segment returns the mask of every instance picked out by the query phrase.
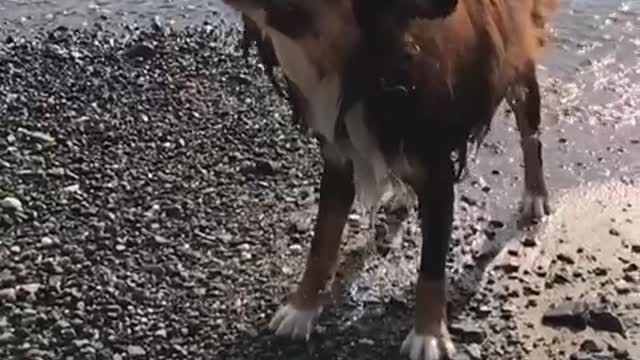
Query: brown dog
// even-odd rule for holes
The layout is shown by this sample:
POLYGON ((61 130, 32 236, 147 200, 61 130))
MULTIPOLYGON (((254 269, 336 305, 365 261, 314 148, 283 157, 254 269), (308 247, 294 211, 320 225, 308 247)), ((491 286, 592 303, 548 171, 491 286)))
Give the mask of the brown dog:
POLYGON ((307 338, 324 304, 327 287, 335 274, 341 238, 348 214, 356 196, 366 203, 376 202, 387 184, 397 181, 410 185, 418 197, 423 240, 416 294, 416 310, 414 327, 400 348, 414 360, 436 360, 449 357, 455 352, 447 330, 446 309, 446 261, 453 218, 454 186, 465 169, 469 143, 478 144, 486 134, 497 107, 505 98, 515 115, 520 133, 525 169, 522 214, 525 219, 539 219, 549 212, 547 191, 542 168, 541 142, 538 137, 540 120, 540 92, 536 75, 536 66, 546 42, 545 23, 556 7, 557 0, 460 0, 456 8, 432 6, 424 0, 224 0, 242 13, 249 32, 259 33, 258 45, 263 62, 272 67, 281 66, 287 79, 286 92, 295 114, 320 141, 324 162, 318 217, 303 279, 287 303, 273 317, 270 326, 277 334, 294 338, 307 338))

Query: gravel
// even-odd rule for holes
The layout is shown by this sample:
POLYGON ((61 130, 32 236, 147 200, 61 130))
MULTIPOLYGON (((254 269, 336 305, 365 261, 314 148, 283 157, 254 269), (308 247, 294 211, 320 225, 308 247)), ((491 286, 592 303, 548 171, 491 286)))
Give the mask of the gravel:
POLYGON ((299 206, 299 189, 314 197, 319 167, 314 141, 302 137, 290 123, 283 103, 275 97, 255 64, 245 65, 230 43, 237 32, 207 26, 174 33, 167 30, 116 34, 97 28, 86 30, 55 29, 31 39, 7 38, 0 43, 0 156, 2 163, 0 182, 0 334, 0 359, 17 359, 35 351, 41 359, 60 359, 71 355, 89 359, 136 358, 172 359, 203 356, 214 358, 242 332, 256 332, 243 324, 262 324, 273 309, 286 276, 266 260, 284 256, 281 250, 292 246, 284 236, 290 226, 286 216, 299 206))

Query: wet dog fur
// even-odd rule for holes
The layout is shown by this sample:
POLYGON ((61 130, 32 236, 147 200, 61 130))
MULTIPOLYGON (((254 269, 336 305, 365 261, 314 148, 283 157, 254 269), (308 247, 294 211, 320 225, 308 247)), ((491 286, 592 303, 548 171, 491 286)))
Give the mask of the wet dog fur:
POLYGON ((545 25, 557 6, 557 0, 468 0, 450 1, 448 10, 432 6, 430 1, 340 0, 309 1, 301 0, 224 0, 242 13, 245 30, 245 47, 255 42, 260 57, 278 92, 287 98, 292 108, 294 119, 320 141, 324 162, 318 216, 303 278, 288 302, 273 317, 270 326, 277 334, 294 338, 307 338, 327 299, 327 287, 335 273, 342 234, 348 214, 356 198, 366 203, 376 203, 388 184, 407 184, 417 195, 423 241, 416 291, 416 311, 413 329, 401 346, 401 351, 414 360, 436 360, 451 357, 455 350, 447 330, 446 307, 446 261, 453 218, 454 188, 465 172, 469 146, 478 145, 487 133, 497 107, 505 99, 514 113, 520 134, 524 165, 524 189, 521 207, 523 219, 536 220, 549 213, 548 196, 542 165, 542 146, 539 137, 541 95, 536 75, 536 64, 544 53, 547 41, 545 25), (285 86, 280 85, 272 73, 279 66, 285 74, 285 86))

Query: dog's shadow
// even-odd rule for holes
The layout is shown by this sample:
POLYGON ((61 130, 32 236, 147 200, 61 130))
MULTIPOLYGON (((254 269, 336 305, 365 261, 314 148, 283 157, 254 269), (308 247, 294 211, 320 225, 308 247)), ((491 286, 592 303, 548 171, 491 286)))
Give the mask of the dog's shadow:
MULTIPOLYGON (((410 286, 402 289, 400 297, 378 302, 367 303, 351 299, 347 292, 356 273, 364 268, 367 258, 367 250, 359 253, 351 253, 342 261, 350 264, 348 273, 343 273, 337 289, 343 293, 340 297, 344 300, 327 307, 321 316, 316 329, 307 342, 297 342, 277 337, 267 329, 267 323, 255 324, 261 331, 255 336, 244 334, 223 351, 221 359, 229 360, 252 359, 278 360, 335 359, 363 360, 367 359, 406 359, 399 353, 400 345, 409 331, 413 323, 414 303, 414 289, 410 286)), ((449 298, 449 324, 454 323, 466 312, 467 305, 480 289, 485 272, 508 243, 523 235, 531 236, 537 231, 537 227, 523 228, 520 223, 520 217, 516 214, 492 237, 484 240, 483 255, 475 260, 472 269, 468 266, 450 279, 449 298)), ((450 256, 457 256, 455 246, 450 256)))

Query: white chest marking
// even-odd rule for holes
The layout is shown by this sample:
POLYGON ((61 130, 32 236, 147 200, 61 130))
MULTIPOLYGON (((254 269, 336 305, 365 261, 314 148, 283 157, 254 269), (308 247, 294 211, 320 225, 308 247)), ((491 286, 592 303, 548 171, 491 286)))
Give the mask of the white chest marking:
POLYGON ((339 73, 332 74, 321 79, 316 70, 301 47, 290 39, 275 31, 270 31, 269 35, 272 41, 276 55, 284 71, 300 90, 307 101, 310 108, 305 115, 305 119, 312 130, 324 137, 331 149, 331 153, 338 157, 350 159, 353 163, 354 173, 354 179, 358 201, 366 206, 371 206, 382 196, 390 179, 390 170, 379 148, 375 137, 368 128, 365 122, 363 104, 356 104, 345 116, 345 125, 349 140, 347 144, 336 144, 335 130, 339 107, 338 99, 340 94, 341 84, 339 73))

